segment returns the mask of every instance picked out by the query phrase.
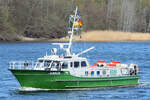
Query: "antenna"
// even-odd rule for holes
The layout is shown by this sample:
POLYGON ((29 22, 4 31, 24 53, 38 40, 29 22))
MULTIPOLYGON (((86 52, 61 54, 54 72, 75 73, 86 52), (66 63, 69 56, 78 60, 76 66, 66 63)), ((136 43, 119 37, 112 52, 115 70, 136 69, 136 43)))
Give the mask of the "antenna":
MULTIPOLYGON (((51 43, 54 45, 59 45, 61 49, 62 49, 66 52, 65 55, 67 56, 71 56, 72 55, 71 50, 73 36, 75 31, 79 31, 79 26, 81 29, 82 23, 82 21, 80 19, 80 13, 76 12, 78 11, 78 7, 76 5, 76 8, 74 12, 74 15, 70 15, 69 18, 69 24, 72 26, 69 26, 68 35, 69 33, 69 42, 67 43, 51 43), (65 46, 68 46, 66 49, 65 46), (71 25, 70 23, 71 21, 71 25)), ((83 54, 84 52, 88 52, 89 50, 89 49, 81 53, 83 54)), ((56 54, 57 51, 55 50, 52 50, 56 52, 52 52, 56 54)), ((82 55, 80 54, 79 54, 77 55, 82 55)))
POLYGON ((74 30, 74 25, 76 18, 78 7, 76 5, 76 8, 74 18, 72 27, 72 31, 70 33, 72 34, 68 37, 70 38, 69 41, 69 45, 68 50, 70 55, 71 55, 71 51, 72 41, 74 30))
POLYGON ((46 50, 46 57, 48 55, 46 50))
POLYGON ((81 55, 95 48, 93 47, 90 48, 85 50, 77 54, 77 56, 81 55))

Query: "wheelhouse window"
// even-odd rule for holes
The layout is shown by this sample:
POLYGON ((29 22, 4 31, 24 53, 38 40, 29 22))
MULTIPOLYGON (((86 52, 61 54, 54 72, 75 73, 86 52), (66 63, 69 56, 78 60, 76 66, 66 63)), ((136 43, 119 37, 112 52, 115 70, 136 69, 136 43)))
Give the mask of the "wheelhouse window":
POLYGON ((81 67, 86 67, 87 65, 85 61, 82 61, 81 63, 81 67))
POLYGON ((73 62, 70 62, 70 67, 73 67, 73 62))
POLYGON ((51 68, 59 68, 60 62, 58 61, 53 61, 51 65, 51 68))
POLYGON ((37 62, 42 63, 43 63, 43 60, 40 60, 37 62))
POLYGON ((36 67, 38 67, 42 66, 43 68, 43 60, 38 60, 37 64, 36 62, 36 67))
POLYGON ((49 66, 51 62, 50 60, 45 60, 44 62, 44 66, 46 67, 50 67, 49 66))
POLYGON ((63 62, 62 67, 62 69, 67 69, 68 67, 68 62, 63 62))
POLYGON ((79 62, 75 61, 77 62, 74 62, 74 68, 78 68, 79 66, 79 62))

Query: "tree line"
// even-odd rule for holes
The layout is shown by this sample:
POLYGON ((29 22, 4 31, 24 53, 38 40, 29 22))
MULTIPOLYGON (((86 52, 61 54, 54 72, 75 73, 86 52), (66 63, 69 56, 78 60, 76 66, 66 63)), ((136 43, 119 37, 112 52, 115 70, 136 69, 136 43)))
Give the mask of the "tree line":
POLYGON ((150 32, 150 0, 0 0, 0 40, 3 41, 15 40, 19 40, 19 36, 24 36, 34 38, 47 38, 51 39, 55 38, 59 38, 63 37, 67 35, 67 29, 68 15, 71 14, 76 5, 77 5, 81 14, 81 18, 83 22, 83 31, 96 30, 115 30, 119 31, 138 32, 150 32))

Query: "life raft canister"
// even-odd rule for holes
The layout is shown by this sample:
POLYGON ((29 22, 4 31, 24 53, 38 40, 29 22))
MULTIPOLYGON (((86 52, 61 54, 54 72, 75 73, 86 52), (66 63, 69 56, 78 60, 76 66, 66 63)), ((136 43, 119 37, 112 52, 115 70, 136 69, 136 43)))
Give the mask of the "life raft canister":
POLYGON ((120 64, 120 61, 112 61, 112 63, 119 64, 120 64))
POLYGON ((112 64, 114 63, 110 64, 107 64, 107 66, 114 67, 116 67, 116 64, 112 64))
POLYGON ((97 63, 94 63, 94 66, 97 66, 97 63))
POLYGON ((97 67, 98 64, 97 63, 93 63, 95 64, 90 66, 91 67, 97 67))
POLYGON ((96 67, 92 65, 91 65, 90 67, 96 67))
POLYGON ((106 63, 106 61, 98 60, 97 63, 106 63))

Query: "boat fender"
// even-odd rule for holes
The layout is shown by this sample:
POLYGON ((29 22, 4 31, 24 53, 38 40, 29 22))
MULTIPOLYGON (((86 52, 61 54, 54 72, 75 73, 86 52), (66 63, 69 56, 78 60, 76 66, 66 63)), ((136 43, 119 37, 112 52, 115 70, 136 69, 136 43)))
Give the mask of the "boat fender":
POLYGON ((104 67, 103 63, 102 65, 101 63, 100 67, 104 67))
POLYGON ((104 64, 102 64, 98 63, 97 66, 98 67, 104 67, 104 64))
POLYGON ((135 70, 134 69, 130 69, 130 75, 135 75, 135 70))
POLYGON ((137 72, 137 66, 135 64, 134 69, 134 73, 136 76, 137 72))
POLYGON ((137 70, 137 74, 139 71, 139 66, 137 64, 137 69, 136 67, 137 70))

